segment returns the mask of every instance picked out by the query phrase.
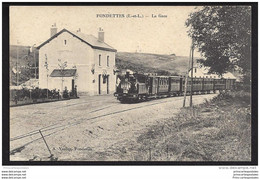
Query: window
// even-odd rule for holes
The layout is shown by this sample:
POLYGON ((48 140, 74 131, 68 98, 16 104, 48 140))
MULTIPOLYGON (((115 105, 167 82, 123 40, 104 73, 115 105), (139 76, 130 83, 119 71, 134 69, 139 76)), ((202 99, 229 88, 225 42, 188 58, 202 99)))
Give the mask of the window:
POLYGON ((197 70, 195 67, 195 72, 196 74, 197 70))
POLYGON ((99 66, 101 66, 101 55, 99 55, 99 66))
POLYGON ((65 40, 64 40, 64 41, 65 46, 67 41, 65 40))
POLYGON ((107 56, 107 65, 109 68, 109 56, 107 56))

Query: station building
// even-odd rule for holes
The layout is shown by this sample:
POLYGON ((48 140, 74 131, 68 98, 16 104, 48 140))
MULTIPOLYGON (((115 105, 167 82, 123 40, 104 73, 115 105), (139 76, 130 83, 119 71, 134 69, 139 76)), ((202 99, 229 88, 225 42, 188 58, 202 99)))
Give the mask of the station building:
POLYGON ((116 50, 112 47, 104 42, 104 31, 99 28, 98 38, 92 35, 88 35, 81 32, 79 28, 78 32, 74 32, 64 29, 59 32, 58 33, 55 24, 51 29, 51 37, 39 46, 38 45, 39 53, 39 88, 47 88, 50 90, 56 89, 57 90, 63 91, 66 87, 69 92, 76 87, 79 95, 95 95, 110 94, 114 93, 116 84, 115 63, 115 56, 116 50))
MULTIPOLYGON (((228 79, 236 79, 236 78, 231 72, 227 72, 225 73, 221 76, 217 75, 218 74, 209 73, 209 69, 205 67, 200 63, 196 60, 195 61, 192 71, 193 69, 193 77, 196 78, 206 78, 221 79, 221 78, 228 79)), ((189 73, 189 77, 191 77, 191 70, 189 73)))

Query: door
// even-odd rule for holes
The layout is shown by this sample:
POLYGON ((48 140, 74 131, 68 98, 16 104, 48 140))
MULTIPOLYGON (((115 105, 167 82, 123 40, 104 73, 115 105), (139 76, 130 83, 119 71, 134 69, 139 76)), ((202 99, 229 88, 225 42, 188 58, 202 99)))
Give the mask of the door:
POLYGON ((107 94, 109 94, 109 75, 107 75, 107 94))
POLYGON ((72 94, 74 95, 75 90, 74 92, 75 89, 74 84, 74 79, 72 79, 72 94))
POLYGON ((149 77, 148 86, 149 90, 149 94, 152 94, 153 88, 153 77, 149 77))
POLYGON ((101 94, 101 75, 99 75, 98 78, 98 94, 101 94))

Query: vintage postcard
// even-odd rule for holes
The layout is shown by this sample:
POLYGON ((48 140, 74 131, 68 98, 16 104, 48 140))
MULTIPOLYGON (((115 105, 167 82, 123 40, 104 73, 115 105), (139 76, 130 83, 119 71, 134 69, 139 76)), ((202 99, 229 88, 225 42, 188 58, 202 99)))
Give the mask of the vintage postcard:
POLYGON ((32 165, 38 162, 52 162, 56 164, 67 162, 85 162, 89 164, 93 162, 142 162, 147 165, 151 162, 160 162, 169 164, 179 162, 202 162, 208 163, 217 162, 229 164, 233 162, 250 165, 257 162, 254 138, 256 129, 257 115, 253 115, 252 106, 258 104, 251 101, 254 97, 252 92, 254 80, 252 76, 253 59, 254 45, 252 15, 253 8, 252 4, 238 5, 172 5, 168 6, 154 5, 125 5, 107 4, 109 5, 63 6, 55 5, 49 6, 41 5, 19 6, 9 5, 9 111, 9 126, 3 126, 9 129, 9 162, 27 162, 32 165))

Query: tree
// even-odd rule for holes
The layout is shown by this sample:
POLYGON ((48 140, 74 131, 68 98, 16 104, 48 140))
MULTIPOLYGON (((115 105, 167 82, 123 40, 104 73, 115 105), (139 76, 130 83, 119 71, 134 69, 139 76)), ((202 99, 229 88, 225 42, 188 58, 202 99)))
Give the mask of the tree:
POLYGON ((60 70, 61 76, 61 81, 62 81, 61 86, 61 90, 63 93, 63 85, 65 73, 65 69, 67 66, 67 61, 63 62, 62 63, 61 59, 58 59, 58 63, 59 61, 58 65, 60 70))
POLYGON ((193 39, 195 47, 197 47, 201 53, 205 60, 200 60, 204 66, 209 67, 209 72, 213 72, 221 75, 229 70, 233 69, 237 70, 244 75, 252 74, 251 73, 251 6, 206 6, 201 9, 197 11, 190 14, 186 22, 186 26, 189 27, 189 36, 193 39))
POLYGON ((49 89, 48 86, 49 70, 48 65, 48 61, 47 54, 45 54, 45 61, 44 66, 46 69, 47 85, 47 99, 49 97, 48 94, 49 89))

